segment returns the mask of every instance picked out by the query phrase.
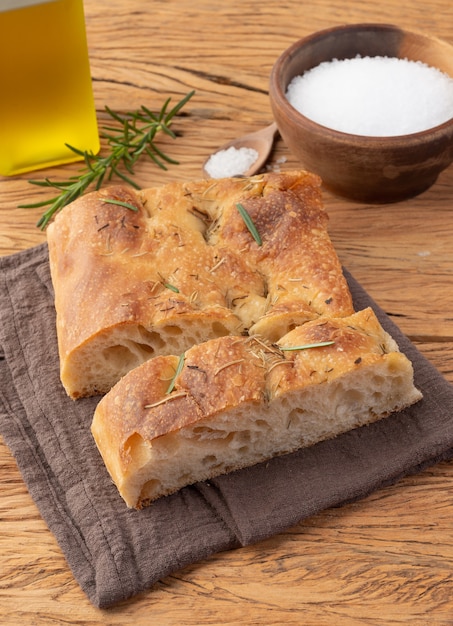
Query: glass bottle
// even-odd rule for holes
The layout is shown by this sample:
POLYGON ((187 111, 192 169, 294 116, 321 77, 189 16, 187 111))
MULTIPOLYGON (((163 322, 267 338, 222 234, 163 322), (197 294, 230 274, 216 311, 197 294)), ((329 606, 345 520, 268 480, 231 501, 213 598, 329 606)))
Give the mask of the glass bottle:
POLYGON ((68 148, 66 143, 79 149, 97 153, 99 149, 99 136, 94 104, 84 19, 83 0, 0 0, 0 175, 12 175, 36 169, 75 161, 81 158, 68 148))

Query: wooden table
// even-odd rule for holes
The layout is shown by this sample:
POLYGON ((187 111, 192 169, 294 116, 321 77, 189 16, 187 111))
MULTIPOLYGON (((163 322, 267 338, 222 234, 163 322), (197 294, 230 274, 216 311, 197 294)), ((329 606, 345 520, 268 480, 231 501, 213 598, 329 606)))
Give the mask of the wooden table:
MULTIPOLYGON (((107 612, 93 607, 75 582, 55 540, 40 517, 6 445, 0 443, 0 612, 2 624, 110 624, 133 625, 267 624, 322 625, 453 624, 453 463, 444 463, 377 492, 360 502, 326 511, 273 538, 253 546, 218 555, 167 577, 148 592, 107 612)), ((157 111, 168 96, 175 103, 193 88, 197 92, 173 126, 183 134, 167 148, 181 162, 165 172, 146 162, 137 168, 137 179, 143 187, 199 177, 204 158, 226 140, 259 128, 272 120, 267 90, 269 73, 277 56, 295 40, 316 30, 343 23, 382 21, 427 32, 453 43, 453 6, 450 0, 385 0, 372 4, 357 0, 269 0, 265 1, 218 0, 84 0, 96 106, 101 124, 105 105, 122 112, 144 104, 157 111)), ((372 206, 344 201, 325 192, 325 201, 330 217, 330 234, 342 262, 448 380, 453 381, 453 167, 448 168, 431 189, 416 198, 394 205, 372 206)), ((26 182, 30 175, 0 180, 0 252, 3 256, 45 241, 45 234, 34 227, 41 210, 17 209, 18 204, 39 199, 44 192, 26 182)), ((283 168, 299 166, 280 140, 271 159, 274 166, 284 159, 283 168)), ((78 164, 35 173, 30 177, 62 179, 78 170, 78 164)))

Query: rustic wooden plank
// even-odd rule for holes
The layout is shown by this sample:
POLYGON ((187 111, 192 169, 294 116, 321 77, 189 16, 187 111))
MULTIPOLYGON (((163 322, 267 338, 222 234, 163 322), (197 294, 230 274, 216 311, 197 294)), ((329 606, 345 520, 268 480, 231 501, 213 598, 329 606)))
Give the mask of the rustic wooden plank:
MULTIPOLYGON (((453 464, 443 463, 379 491, 361 501, 324 512, 275 537, 254 546, 217 555, 168 577, 140 596, 105 612, 92 607, 74 580, 57 543, 40 516, 25 487, 13 457, 4 442, 0 441, 0 613, 4 626, 23 624, 146 624, 198 626, 202 624, 246 624, 310 626, 442 625, 453 624, 453 558, 451 520, 452 510, 453 464)), ((95 98, 99 121, 103 124, 105 104, 122 112, 143 105, 158 108, 168 96, 175 102, 193 88, 197 92, 175 124, 181 135, 176 142, 162 142, 180 164, 164 172, 146 162, 137 166, 137 179, 143 187, 200 177, 203 159, 225 141, 268 124, 272 118, 267 91, 269 74, 276 57, 297 38, 320 29, 347 22, 386 22, 424 31, 453 42, 453 8, 448 0, 434 0, 428 4, 419 0, 383 0, 378 5, 357 1, 321 0, 305 3, 288 0, 267 2, 160 0, 145 4, 140 0, 84 0, 95 98)), ((419 197, 394 205, 375 206, 348 202, 325 191, 324 198, 330 218, 330 233, 342 262, 448 380, 453 382, 453 321, 450 291, 453 269, 453 231, 452 213, 453 168, 446 170, 432 188, 419 197)), ((28 184, 27 179, 48 176, 60 181, 78 171, 78 163, 0 180, 0 255, 10 254, 45 241, 45 235, 34 226, 42 210, 18 209, 18 205, 40 199, 46 192, 28 184)), ((279 140, 270 165, 275 168, 301 167, 279 140)))

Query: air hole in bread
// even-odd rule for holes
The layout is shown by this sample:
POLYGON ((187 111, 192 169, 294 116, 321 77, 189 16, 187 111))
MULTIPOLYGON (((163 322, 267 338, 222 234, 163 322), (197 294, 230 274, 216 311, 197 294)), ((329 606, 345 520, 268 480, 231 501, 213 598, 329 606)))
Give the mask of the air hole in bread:
POLYGON ((222 323, 218 322, 214 322, 211 326, 213 335, 215 337, 221 337, 226 336, 231 334, 231 331, 225 327, 222 323))
POLYGON ((208 439, 226 439, 234 437, 234 433, 228 433, 227 431, 216 429, 206 426, 197 426, 188 431, 187 433, 189 437, 201 441, 208 439))
POLYGON ((102 352, 104 360, 109 363, 111 367, 120 369, 123 371, 127 371, 136 365, 137 361, 137 356, 127 347, 123 345, 115 345, 105 348, 102 352))
POLYGON ((178 336, 182 334, 183 332, 182 328, 172 325, 168 325, 164 327, 163 327, 162 331, 164 335, 171 336, 178 336))
POLYGON ((248 431, 240 431, 236 433, 235 432, 234 438, 236 443, 242 444, 249 443, 251 440, 251 435, 250 431, 246 430, 248 431))
POLYGON ((134 467, 141 467, 146 464, 149 460, 150 456, 150 450, 149 446, 145 441, 142 436, 138 433, 133 433, 126 441, 124 445, 124 452, 128 455, 133 459, 133 463, 134 467))
POLYGON ((161 487, 160 481, 153 479, 151 479, 144 484, 140 494, 140 498, 144 501, 149 499, 153 499, 156 493, 158 493, 161 487))
POLYGON ((344 394, 344 398, 346 402, 348 402, 351 404, 355 404, 355 403, 359 404, 363 402, 364 400, 363 393, 360 391, 356 389, 348 389, 350 390, 345 389, 347 390, 342 390, 342 394, 344 394))
POLYGON ((261 419, 256 419, 254 422, 255 426, 260 430, 265 429, 269 429, 270 427, 269 423, 265 420, 261 419))
POLYGON ((202 460, 202 464, 208 467, 211 467, 217 463, 217 457, 214 455, 206 455, 202 460))
POLYGON ((146 360, 155 354, 155 350, 153 346, 146 344, 135 342, 129 342, 131 347, 131 351, 137 353, 146 360))
POLYGON ((287 410, 289 411, 292 407, 292 402, 291 398, 282 396, 284 397, 282 397, 279 398, 280 403, 282 407, 282 409, 287 410))
POLYGON ((290 426, 294 427, 299 424, 302 420, 305 414, 304 410, 299 408, 295 408, 288 413, 287 426, 288 429, 290 426))
POLYGON ((159 333, 152 331, 147 330, 146 328, 141 325, 138 325, 137 328, 140 336, 147 345, 153 346, 155 350, 161 349, 164 347, 165 343, 161 337, 159 333))
POLYGON ((105 362, 109 364, 111 368, 115 368, 124 373, 126 372, 154 356, 155 352, 154 346, 137 342, 132 340, 127 340, 127 345, 114 345, 103 349, 102 354, 105 362))

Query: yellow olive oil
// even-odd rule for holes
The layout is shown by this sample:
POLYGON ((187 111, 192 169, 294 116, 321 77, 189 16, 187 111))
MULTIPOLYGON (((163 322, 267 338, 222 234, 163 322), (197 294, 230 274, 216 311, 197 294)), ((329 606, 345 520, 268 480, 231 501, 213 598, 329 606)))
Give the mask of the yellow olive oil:
POLYGON ((39 168, 81 160, 79 156, 69 149, 66 144, 95 153, 99 151, 99 136, 93 97, 82 0, 48 0, 42 3, 35 0, 0 0, 0 175, 11 175, 39 168))

